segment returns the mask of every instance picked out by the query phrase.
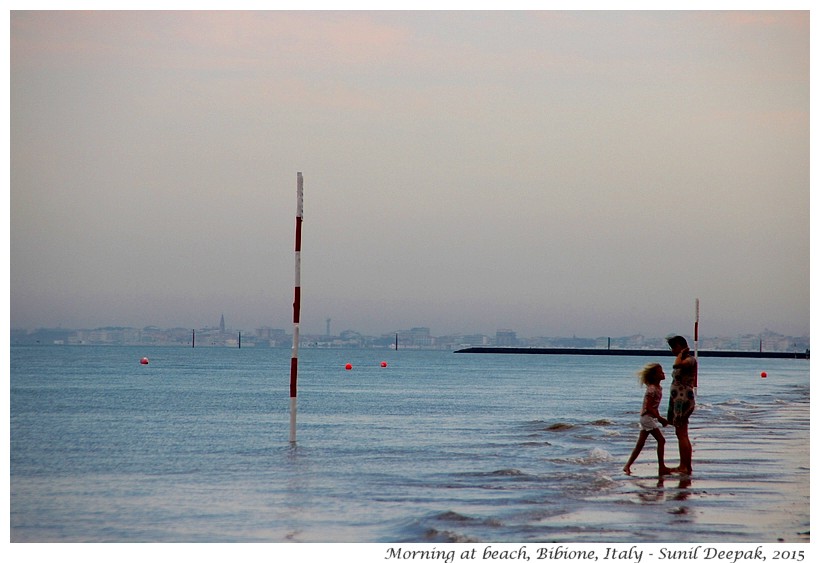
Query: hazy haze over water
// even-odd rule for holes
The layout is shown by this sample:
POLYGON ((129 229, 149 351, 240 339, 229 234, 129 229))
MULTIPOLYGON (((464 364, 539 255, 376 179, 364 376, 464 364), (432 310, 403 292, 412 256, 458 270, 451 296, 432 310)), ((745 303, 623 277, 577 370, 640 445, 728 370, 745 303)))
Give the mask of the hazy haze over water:
POLYGON ((296 171, 305 174, 305 216, 302 259, 303 331, 323 332, 330 316, 335 333, 349 327, 372 335, 413 326, 429 326, 435 334, 513 329, 524 335, 664 334, 691 330, 695 297, 700 298, 702 336, 762 331, 809 333, 809 13, 795 12, 37 12, 10 13, 11 223, 11 327, 128 325, 199 326, 216 324, 222 312, 231 327, 289 326, 291 318, 296 171))

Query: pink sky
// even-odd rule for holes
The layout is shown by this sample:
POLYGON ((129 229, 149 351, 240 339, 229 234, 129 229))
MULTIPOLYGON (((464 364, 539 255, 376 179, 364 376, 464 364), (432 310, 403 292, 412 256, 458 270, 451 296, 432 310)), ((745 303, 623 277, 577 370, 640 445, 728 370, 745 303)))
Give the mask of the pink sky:
POLYGON ((291 232, 296 171, 305 174, 304 313, 308 331, 322 332, 327 316, 338 326, 375 334, 409 326, 430 326, 433 332, 489 332, 504 326, 526 334, 668 333, 689 327, 693 299, 701 298, 705 334, 776 330, 791 334, 809 332, 809 17, 803 12, 52 12, 11 14, 11 326, 198 325, 222 314, 236 327, 287 326, 292 281, 291 232))

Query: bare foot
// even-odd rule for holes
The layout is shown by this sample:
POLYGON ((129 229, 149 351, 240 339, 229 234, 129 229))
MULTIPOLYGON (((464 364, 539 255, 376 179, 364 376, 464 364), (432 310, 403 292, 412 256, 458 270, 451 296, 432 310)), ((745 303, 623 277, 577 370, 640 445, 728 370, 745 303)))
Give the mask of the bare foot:
POLYGON ((659 476, 663 476, 672 474, 674 470, 675 469, 664 466, 659 469, 659 476))
POLYGON ((624 466, 623 470, 625 474, 630 475, 631 475, 631 466, 624 466))

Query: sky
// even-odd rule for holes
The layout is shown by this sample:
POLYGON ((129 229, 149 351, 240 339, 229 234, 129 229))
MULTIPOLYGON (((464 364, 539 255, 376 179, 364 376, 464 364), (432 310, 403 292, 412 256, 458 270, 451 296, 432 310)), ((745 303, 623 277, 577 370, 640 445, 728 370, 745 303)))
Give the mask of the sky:
POLYGON ((329 317, 333 334, 349 329, 376 335, 423 325, 437 335, 516 331, 519 336, 597 336, 691 334, 698 298, 701 338, 771 330, 792 336, 810 333, 809 13, 756 11, 389 11, 168 11, 10 12, 10 323, 12 328, 132 326, 215 327, 223 313, 229 328, 292 327, 297 171, 305 178, 301 261, 301 331, 323 334, 329 317))

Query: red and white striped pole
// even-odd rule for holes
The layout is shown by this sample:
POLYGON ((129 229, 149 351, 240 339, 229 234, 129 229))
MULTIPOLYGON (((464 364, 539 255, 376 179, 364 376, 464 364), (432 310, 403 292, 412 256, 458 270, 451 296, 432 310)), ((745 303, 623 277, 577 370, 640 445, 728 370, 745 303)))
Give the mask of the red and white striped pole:
POLYGON ((297 202, 295 244, 295 285, 293 309, 293 340, 290 375, 290 442, 295 444, 296 440, 297 387, 298 356, 300 311, 300 270, 301 234, 303 211, 303 178, 301 172, 297 172, 297 202))
MULTIPOLYGON (((700 299, 696 298, 695 303, 695 312, 694 335, 694 356, 696 363, 698 359, 698 345, 699 311, 699 300, 700 299)), ((694 376, 694 386, 696 389, 698 385, 697 378, 697 367, 694 376)))

